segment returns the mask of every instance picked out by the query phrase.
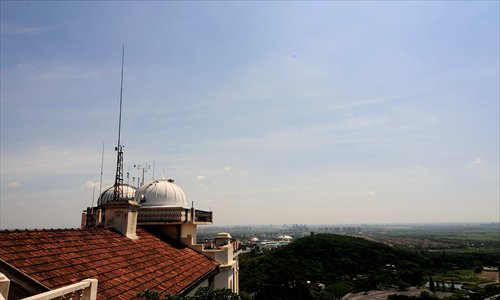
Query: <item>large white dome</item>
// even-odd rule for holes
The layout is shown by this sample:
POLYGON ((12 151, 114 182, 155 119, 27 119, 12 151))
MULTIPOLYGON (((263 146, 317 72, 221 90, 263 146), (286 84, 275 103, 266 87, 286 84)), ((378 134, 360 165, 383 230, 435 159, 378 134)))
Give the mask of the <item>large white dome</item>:
MULTIPOLYGON (((114 194, 114 186, 112 186, 107 189, 99 196, 98 201, 98 205, 100 206, 105 204, 113 200, 114 194)), ((136 188, 133 187, 127 184, 123 184, 123 195, 126 201, 130 200, 134 200, 136 191, 136 188)))
POLYGON ((182 189, 177 185, 176 185, 172 179, 161 179, 159 180, 154 180, 142 186, 136 193, 135 201, 143 207, 179 207, 188 208, 186 197, 182 189))

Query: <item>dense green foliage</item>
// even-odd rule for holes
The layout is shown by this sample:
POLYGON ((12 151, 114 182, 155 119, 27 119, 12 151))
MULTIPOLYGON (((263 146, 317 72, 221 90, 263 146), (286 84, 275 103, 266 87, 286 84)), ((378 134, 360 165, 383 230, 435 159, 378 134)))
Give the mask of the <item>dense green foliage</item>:
POLYGON ((297 240, 285 247, 266 252, 260 255, 240 258, 240 290, 255 294, 257 299, 337 299, 349 292, 365 291, 390 286, 406 289, 410 286, 419 286, 429 279, 426 275, 431 275, 435 273, 460 268, 472 268, 484 265, 497 265, 500 258, 500 254, 494 254, 485 257, 471 253, 448 254, 444 252, 406 251, 392 248, 383 244, 349 236, 329 234, 317 234, 297 240))
POLYGON ((346 236, 327 234, 319 234, 300 239, 283 248, 278 249, 253 258, 242 258, 240 262, 241 269, 240 284, 241 289, 250 292, 257 292, 258 298, 267 299, 311 299, 309 286, 316 284, 326 284, 328 292, 338 297, 352 290, 360 291, 374 289, 380 284, 398 284, 400 280, 413 285, 421 284, 424 275, 419 265, 426 263, 423 258, 415 254, 394 249, 381 243, 371 242, 363 239, 346 236))
POLYGON ((143 298, 146 300, 161 300, 159 299, 168 300, 239 300, 239 296, 228 289, 212 289, 208 287, 202 287, 197 290, 194 296, 168 295, 162 297, 160 293, 156 291, 152 291, 147 289, 140 292, 137 295, 138 298, 143 298))

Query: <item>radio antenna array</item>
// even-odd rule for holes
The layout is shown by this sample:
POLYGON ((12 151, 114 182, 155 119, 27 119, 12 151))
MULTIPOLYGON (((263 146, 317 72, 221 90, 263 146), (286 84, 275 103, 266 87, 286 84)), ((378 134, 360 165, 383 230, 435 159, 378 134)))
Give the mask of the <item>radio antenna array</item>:
POLYGON ((121 132, 122 105, 123 85, 124 56, 124 45, 122 45, 122 61, 121 76, 120 99, 119 121, 118 134, 118 143, 115 149, 117 152, 117 162, 115 182, 114 186, 113 195, 113 202, 119 202, 124 199, 123 194, 123 147, 120 140, 121 132))

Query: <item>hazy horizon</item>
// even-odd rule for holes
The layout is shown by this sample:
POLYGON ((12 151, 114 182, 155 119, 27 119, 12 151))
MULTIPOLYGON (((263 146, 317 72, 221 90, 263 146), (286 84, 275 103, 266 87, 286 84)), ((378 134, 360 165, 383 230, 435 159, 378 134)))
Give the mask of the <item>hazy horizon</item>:
MULTIPOLYGON (((483 222, 438 222, 416 223, 394 223, 396 222, 380 223, 286 223, 280 224, 276 223, 264 224, 248 224, 244 223, 238 224, 206 224, 197 226, 199 232, 210 231, 215 228, 231 228, 235 229, 240 228, 252 227, 252 229, 261 229, 273 227, 277 230, 284 230, 284 228, 292 229, 292 225, 304 225, 311 229, 315 229, 319 227, 330 227, 339 228, 347 226, 375 229, 375 228, 394 229, 399 229, 403 228, 419 230, 423 227, 430 227, 434 229, 455 228, 461 228, 483 226, 500 226, 500 221, 485 221, 483 222)), ((78 224, 71 227, 37 227, 36 225, 29 227, 16 227, 8 228, 4 227, 0 230, 30 230, 34 229, 41 230, 76 229, 81 227, 78 224)))
POLYGON ((196 208, 214 211, 215 226, 266 224, 487 223, 500 221, 500 128, 500 1, 370 2, 89 2, 1 1, 0 86, 0 145, 1 155, 0 228, 56 228, 79 227, 81 212, 98 198, 102 148, 104 143, 103 191, 114 183, 122 47, 125 43, 122 134, 124 149, 125 184, 142 173, 134 165, 151 165, 144 179, 173 178, 196 208))

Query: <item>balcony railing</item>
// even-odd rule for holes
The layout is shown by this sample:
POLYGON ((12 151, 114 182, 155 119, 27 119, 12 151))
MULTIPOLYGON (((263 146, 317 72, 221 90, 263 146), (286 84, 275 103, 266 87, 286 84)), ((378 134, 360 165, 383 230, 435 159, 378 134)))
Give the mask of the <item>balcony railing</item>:
POLYGON ((25 300, 57 300, 61 299, 84 300, 95 300, 97 297, 97 287, 98 283, 97 279, 86 279, 81 282, 62 287, 58 289, 53 290, 22 299, 25 300))
POLYGON ((145 223, 186 223, 188 214, 189 209, 177 208, 157 208, 159 209, 151 208, 141 208, 138 213, 138 224, 145 223))
POLYGON ((212 223, 212 212, 208 212, 200 210, 187 209, 183 208, 146 208, 144 207, 139 209, 138 214, 138 224, 172 224, 191 223, 197 224, 208 223, 212 223))
POLYGON ((214 213, 205 211, 199 210, 195 210, 195 222, 198 223, 212 223, 213 221, 213 214, 214 213))
POLYGON ((230 240, 229 244, 225 244, 221 246, 216 246, 214 241, 212 240, 208 242, 203 244, 205 250, 218 250, 223 248, 224 247, 232 248, 233 252, 235 252, 239 250, 240 246, 240 242, 237 240, 231 239, 233 240, 230 240))
MULTIPOLYGON (((138 210, 137 221, 139 225, 168 224, 180 224, 184 223, 201 224, 212 224, 213 220, 213 213, 206 211, 193 209, 169 207, 158 207, 154 208, 148 207, 142 207, 138 210)), ((95 207, 93 208, 89 208, 83 213, 82 222, 82 227, 96 227, 104 225, 104 221, 103 219, 104 215, 101 209, 95 207)))

